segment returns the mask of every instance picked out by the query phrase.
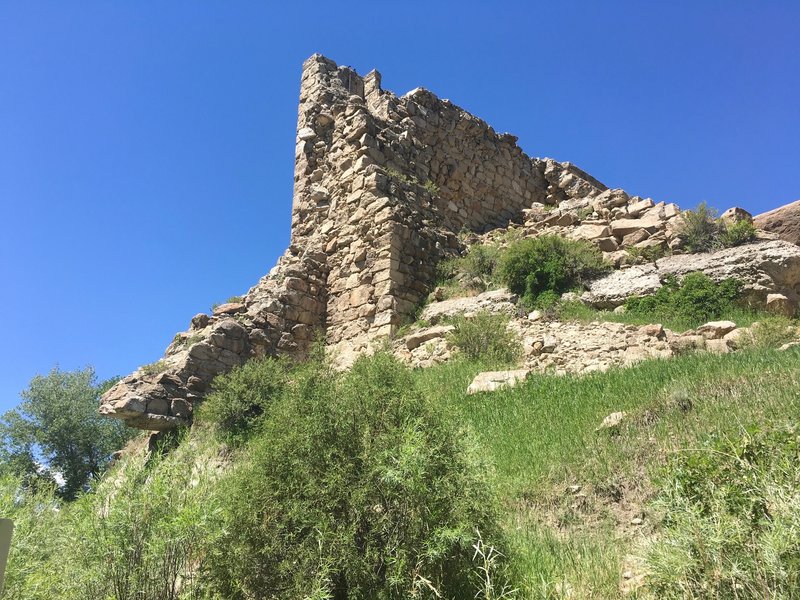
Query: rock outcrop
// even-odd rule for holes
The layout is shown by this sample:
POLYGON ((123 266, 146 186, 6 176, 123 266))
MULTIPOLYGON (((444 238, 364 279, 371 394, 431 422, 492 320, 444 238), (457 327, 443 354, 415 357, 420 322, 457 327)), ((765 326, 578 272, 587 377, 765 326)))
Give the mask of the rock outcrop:
MULTIPOLYGON (((342 368, 373 348, 375 341, 391 336, 427 297, 435 281, 437 263, 464 250, 467 241, 519 228, 524 236, 554 233, 593 242, 618 266, 626 261, 628 248, 680 249, 678 206, 635 196, 608 187, 572 164, 526 156, 511 134, 495 132, 487 123, 420 87, 400 97, 382 89, 378 71, 363 76, 318 54, 303 64, 298 114, 290 246, 273 269, 241 298, 192 318, 188 330, 177 334, 162 358, 124 378, 101 398, 100 412, 147 430, 165 430, 191 423, 194 404, 208 391, 212 379, 253 357, 284 355, 303 359, 315 339, 323 338, 342 368)), ((790 303, 797 300, 796 258, 779 242, 744 249, 757 255, 751 260, 737 253, 712 258, 672 257, 647 267, 634 267, 592 287, 596 305, 618 305, 623 288, 639 294, 656 288, 663 274, 703 270, 723 275, 727 265, 746 266, 749 286, 755 291, 785 295, 790 303)), ((530 368, 562 368, 562 362, 576 360, 570 348, 590 351, 591 336, 582 341, 539 330, 550 325, 525 322, 522 334, 537 341, 530 368)), ((453 314, 486 309, 514 314, 518 309, 514 296, 502 290, 474 298, 454 300, 427 308, 421 317, 433 323, 453 314)), ((432 364, 449 358, 445 327, 407 338, 401 351, 419 364, 432 364)), ((662 352, 662 342, 644 341, 640 355, 662 352)), ((629 359, 614 354, 614 359, 594 361, 599 369, 629 359)), ((604 332, 624 337, 639 336, 635 331, 604 332)))
POLYGON ((775 234, 781 239, 791 243, 800 245, 800 200, 794 202, 767 212, 757 215, 754 219, 754 225, 760 229, 775 234))
POLYGON ((298 115, 291 244, 277 266, 239 301, 219 308, 211 315, 197 315, 188 330, 177 335, 163 359, 124 378, 101 399, 101 412, 143 429, 163 430, 190 422, 194 402, 204 394, 213 378, 253 356, 282 354, 303 357, 315 336, 323 336, 344 366, 360 353, 369 351, 374 340, 391 334, 429 293, 438 260, 461 249, 460 232, 480 232, 525 219, 525 210, 601 194, 607 187, 569 163, 528 157, 517 144, 514 135, 496 133, 488 124, 421 87, 399 97, 382 89, 380 74, 374 71, 364 77, 317 54, 303 64, 298 115))
POLYGON ((673 275, 679 278, 689 273, 700 271, 717 281, 733 277, 743 282, 745 292, 755 304, 764 306, 770 293, 781 293, 795 301, 800 293, 800 247, 780 240, 774 240, 748 244, 711 253, 674 255, 665 257, 648 264, 635 266, 614 272, 593 282, 580 299, 586 303, 599 308, 612 308, 623 304, 628 297, 652 294, 659 288, 667 275, 673 275))

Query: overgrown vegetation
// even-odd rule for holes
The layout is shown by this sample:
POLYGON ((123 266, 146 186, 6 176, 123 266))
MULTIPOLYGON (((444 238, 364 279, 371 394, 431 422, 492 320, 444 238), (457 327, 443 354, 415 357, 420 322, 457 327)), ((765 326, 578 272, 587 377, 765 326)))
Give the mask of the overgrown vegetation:
POLYGON ((269 413, 270 408, 282 395, 289 376, 289 364, 285 361, 265 358, 251 360, 227 374, 221 375, 214 380, 212 390, 200 406, 195 418, 198 423, 210 422, 216 424, 227 443, 236 445, 257 433, 262 422, 269 413))
MULTIPOLYGON (((225 483, 222 531, 209 558, 210 584, 222 598, 261 597, 266 589, 275 598, 342 598, 473 597, 475 590, 471 577, 477 566, 472 562, 478 533, 496 545, 498 538, 494 501, 473 446, 416 387, 407 370, 385 354, 357 361, 351 372, 338 379, 322 365, 308 366, 294 374, 295 381, 264 423, 262 433, 247 447, 247 461, 241 461, 225 483)), ((503 577, 500 567, 491 577, 503 577)))
MULTIPOLYGON (((514 583, 521 588, 520 598, 620 598, 628 580, 621 575, 628 570, 632 582, 641 579, 642 586, 634 598, 664 598, 649 587, 648 566, 630 566, 625 557, 645 552, 637 540, 659 536, 661 513, 649 504, 667 480, 658 477, 668 460, 698 446, 710 434, 729 437, 739 435, 742 425, 757 424, 767 430, 800 420, 800 373, 796 368, 800 350, 784 351, 753 349, 726 355, 701 354, 645 362, 632 368, 585 376, 532 376, 522 385, 493 393, 490 400, 464 394, 468 383, 485 366, 463 361, 414 372, 420 386, 441 406, 455 408, 459 419, 471 425, 497 473, 495 484, 507 509, 505 522, 511 546, 512 567, 518 576, 514 583), (627 415, 613 433, 595 431, 604 416, 623 410, 627 415)), ((756 595, 744 580, 737 596, 687 593, 676 598, 734 598, 793 597, 764 587, 756 595)), ((781 534, 787 549, 800 538, 800 529, 784 528, 781 534)), ((695 543, 704 543, 704 529, 693 529, 695 543)), ((797 565, 788 561, 783 565, 797 574, 797 565)))
POLYGON ((673 454, 657 483, 660 491, 654 505, 662 516, 663 530, 647 553, 650 590, 657 598, 794 598, 800 595, 800 435, 795 426, 748 427, 735 434, 713 434, 698 447, 673 454))
POLYGON ((754 240, 756 236, 756 230, 750 221, 744 220, 731 224, 717 217, 716 211, 703 202, 693 210, 686 210, 681 215, 681 225, 677 232, 684 242, 684 247, 690 252, 706 252, 720 248, 736 246, 754 240))
POLYGON ((439 284, 445 291, 446 297, 467 293, 479 293, 499 283, 496 271, 501 252, 500 246, 492 244, 475 244, 470 247, 464 256, 442 261, 437 267, 439 284))
POLYGON ((449 341, 458 348, 463 355, 472 360, 482 361, 488 365, 499 366, 513 364, 521 358, 522 352, 522 345, 516 334, 508 329, 509 319, 508 315, 481 312, 471 317, 457 317, 452 322, 456 329, 449 335, 449 341))
POLYGON ((115 469, 74 502, 62 503, 45 487, 25 487, 18 478, 0 479, 0 512, 15 519, 17 526, 4 598, 39 600, 55 598, 70 600, 142 599, 153 600, 291 598, 508 598, 507 550, 489 470, 470 434, 420 389, 409 371, 386 353, 359 360, 348 374, 336 374, 320 359, 293 367, 270 360, 252 362, 218 380, 196 426, 169 453, 149 455, 133 446, 115 469))
POLYGON ((581 240, 575 241, 552 235, 544 235, 536 238, 526 238, 513 243, 501 256, 498 269, 501 279, 513 293, 519 294, 524 304, 533 308, 537 303, 551 304, 555 298, 566 292, 581 288, 586 282, 601 275, 610 270, 610 266, 603 261, 601 252, 592 244, 581 240))
POLYGON ((670 275, 654 295, 630 298, 625 302, 626 311, 632 315, 639 315, 664 319, 674 319, 690 323, 689 327, 695 327, 714 319, 718 319, 735 308, 741 287, 741 283, 734 279, 727 279, 718 283, 701 272, 688 273, 681 281, 670 275))

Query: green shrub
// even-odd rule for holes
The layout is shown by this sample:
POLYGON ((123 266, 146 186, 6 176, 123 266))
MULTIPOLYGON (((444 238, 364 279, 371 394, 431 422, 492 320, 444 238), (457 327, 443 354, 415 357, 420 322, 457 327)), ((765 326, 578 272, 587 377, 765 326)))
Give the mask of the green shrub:
POLYGON ((211 527, 210 517, 216 509, 212 492, 218 469, 209 467, 209 456, 216 456, 218 449, 204 447, 193 439, 166 456, 147 455, 143 451, 125 458, 88 492, 69 504, 61 504, 49 493, 22 488, 12 479, 0 480, 0 514, 14 518, 15 528, 3 598, 11 600, 98 600, 102 599, 199 600, 198 567, 205 553, 211 527))
POLYGON ((516 335, 508 329, 509 317, 505 315, 486 312, 481 312, 471 317, 459 317, 454 320, 455 330, 449 335, 448 340, 457 347, 469 359, 482 361, 491 364, 510 364, 515 362, 520 358, 522 350, 520 342, 516 335))
POLYGON ((634 246, 630 246, 626 248, 627 253, 634 259, 640 259, 646 262, 654 262, 667 255, 667 249, 661 245, 655 245, 653 246, 649 246, 642 248, 638 248, 634 246))
POLYGON ((264 417, 272 405, 280 395, 287 380, 287 362, 269 358, 251 360, 227 373, 216 377, 212 385, 212 391, 201 404, 195 418, 200 422, 214 423, 230 443, 236 443, 247 437, 264 417))
POLYGON ((737 246, 752 241, 756 238, 757 231, 753 224, 747 220, 742 220, 730 225, 723 223, 720 224, 720 228, 719 239, 722 246, 727 247, 737 246))
POLYGON ((483 291, 495 281, 495 275, 497 264, 502 251, 498 246, 491 244, 477 244, 470 247, 464 256, 443 261, 437 267, 439 283, 445 285, 452 283, 457 285, 465 291, 483 291))
POLYGON ((800 480, 800 435, 795 428, 778 428, 759 431, 754 428, 733 438, 721 436, 712 437, 703 447, 674 454, 658 483, 661 491, 654 505, 663 516, 663 531, 647 553, 649 590, 658 598, 797 598, 800 594, 800 496, 797 485, 800 480))
POLYGON ((655 319, 684 321, 691 327, 699 326, 705 322, 721 317, 725 312, 733 309, 741 288, 741 283, 734 279, 726 279, 718 284, 700 271, 686 275, 680 282, 673 276, 669 276, 654 295, 641 297, 631 297, 626 302, 626 312, 634 315, 651 316, 655 319))
POLYGON ((248 444, 248 454, 225 482, 224 513, 214 550, 209 555, 208 578, 220 598, 305 598, 378 599, 422 597, 473 598, 474 544, 478 535, 496 544, 495 503, 473 445, 416 388, 409 372, 389 355, 379 354, 358 360, 350 372, 338 377, 319 366, 309 366, 294 376, 286 396, 273 407, 261 433, 248 444))
POLYGON ((695 210, 684 211, 681 215, 681 224, 677 231, 678 236, 684 240, 684 248, 690 252, 706 252, 717 249, 736 246, 755 240, 757 231, 750 221, 744 220, 731 224, 717 218, 717 212, 702 202, 695 210))
POLYGON ((690 252, 707 252, 719 246, 718 239, 720 231, 720 225, 717 219, 716 211, 703 202, 699 204, 695 210, 687 210, 682 213, 680 226, 677 231, 679 237, 684 240, 684 247, 690 252))
POLYGON ((502 280, 512 292, 519 294, 528 306, 533 306, 540 295, 545 292, 551 292, 559 295, 583 286, 586 282, 610 270, 610 266, 603 261, 601 252, 592 244, 583 240, 575 241, 552 235, 545 235, 533 239, 529 238, 520 240, 512 244, 503 254, 499 263, 499 272, 502 280))

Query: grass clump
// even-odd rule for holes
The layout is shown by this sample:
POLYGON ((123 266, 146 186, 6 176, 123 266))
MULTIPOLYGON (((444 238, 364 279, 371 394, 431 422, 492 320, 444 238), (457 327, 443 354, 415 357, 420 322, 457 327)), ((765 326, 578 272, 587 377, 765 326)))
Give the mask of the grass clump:
MULTIPOLYGON (((350 373, 336 377, 323 365, 309 366, 297 373, 284 398, 274 406, 259 435, 247 446, 247 457, 225 482, 223 521, 208 570, 218 598, 262 598, 266 589, 274 598, 339 598, 474 597, 473 575, 480 566, 472 562, 479 531, 483 544, 497 545, 498 536, 494 501, 476 452, 463 435, 416 387, 409 371, 388 355, 379 354, 358 360, 350 373)), ((492 577, 502 577, 500 566, 494 563, 492 577)))
POLYGON ((455 325, 455 329, 449 336, 449 341, 456 346, 465 357, 488 364, 497 365, 507 365, 517 362, 522 354, 522 347, 517 335, 508 329, 509 317, 502 314, 494 314, 487 312, 481 312, 471 317, 457 317, 451 322, 455 325))
POLYGON ((219 376, 214 380, 212 390, 200 406, 196 414, 196 420, 201 423, 214 423, 229 443, 237 444, 252 434, 257 428, 281 394, 288 378, 288 364, 284 361, 267 358, 251 360, 227 373, 219 376))
POLYGON ((690 328, 698 326, 710 320, 717 319, 726 313, 735 309, 741 286, 739 281, 730 278, 718 283, 701 272, 688 273, 680 282, 675 276, 669 276, 654 295, 630 298, 625 302, 626 314, 651 317, 660 321, 670 319, 687 323, 690 328))
POLYGON ((655 505, 664 516, 662 533, 647 554, 650 590, 659 598, 795 598, 800 594, 800 434, 795 427, 756 428, 752 427, 734 435, 714 435, 698 448, 676 454, 669 462, 659 483, 660 492, 655 505))
POLYGON ((439 284, 449 291, 448 296, 466 293, 479 293, 498 283, 496 275, 497 266, 502 252, 499 246, 492 244, 477 244, 470 247, 463 256, 443 261, 437 266, 439 284))
POLYGON ((592 244, 581 240, 575 241, 552 235, 545 235, 530 239, 523 239, 511 244, 501 257, 498 267, 500 278, 512 292, 519 294, 524 303, 529 306, 535 306, 540 296, 547 293, 546 300, 551 301, 554 296, 582 287, 586 282, 610 270, 610 266, 603 261, 601 252, 592 244))
POLYGON ((753 324, 743 341, 745 346, 753 346, 759 348, 775 348, 780 346, 797 338, 800 331, 795 321, 787 317, 774 315, 767 317, 753 324))
POLYGON ((139 369, 145 374, 150 376, 159 374, 167 370, 168 366, 167 362, 162 359, 155 362, 144 365, 139 369))

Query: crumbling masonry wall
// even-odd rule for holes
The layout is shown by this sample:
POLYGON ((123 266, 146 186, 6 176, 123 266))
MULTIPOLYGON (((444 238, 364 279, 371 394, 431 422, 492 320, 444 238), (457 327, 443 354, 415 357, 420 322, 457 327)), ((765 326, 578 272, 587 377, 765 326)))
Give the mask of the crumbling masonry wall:
POLYGON ((369 348, 374 340, 391 334, 430 291, 439 259, 458 251, 460 231, 481 232, 521 220, 534 203, 552 204, 596 194, 607 188, 571 164, 527 157, 511 134, 497 134, 488 124, 422 88, 400 97, 381 89, 381 76, 375 70, 364 77, 317 54, 303 64, 298 121, 291 243, 274 269, 246 294, 241 302, 220 306, 210 315, 196 315, 188 331, 177 334, 162 360, 135 371, 103 396, 100 411, 142 429, 163 430, 191 422, 193 404, 206 393, 212 378, 255 356, 276 355, 305 356, 314 338, 322 334, 344 365, 369 348))

